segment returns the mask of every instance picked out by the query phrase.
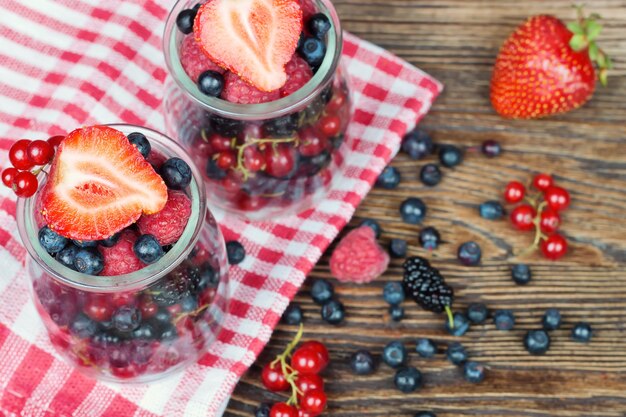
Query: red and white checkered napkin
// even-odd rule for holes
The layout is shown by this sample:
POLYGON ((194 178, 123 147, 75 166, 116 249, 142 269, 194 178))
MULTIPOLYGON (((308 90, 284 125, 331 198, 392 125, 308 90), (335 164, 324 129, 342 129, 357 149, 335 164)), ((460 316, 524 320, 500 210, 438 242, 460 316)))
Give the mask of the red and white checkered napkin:
MULTIPOLYGON (((248 253, 244 262, 232 269, 231 307, 218 342, 199 362, 177 376, 149 385, 120 385, 101 383, 83 376, 59 359, 48 340, 29 297, 23 264, 27 255, 19 240, 15 220, 15 197, 3 186, 0 197, 0 415, 49 416, 220 416, 238 379, 254 361, 263 348, 282 313, 317 260, 352 215, 381 170, 397 152, 401 136, 425 114, 442 87, 438 82, 402 60, 356 37, 345 34, 344 63, 350 77, 356 110, 348 133, 354 140, 355 150, 346 156, 344 172, 334 180, 331 195, 313 210, 272 223, 251 225, 231 219, 220 221, 226 238, 242 240, 248 253)), ((171 1, 161 0, 42 0, 35 2, 3 0, 0 6, 0 165, 7 166, 7 151, 14 140, 21 138, 44 138, 88 124, 122 122, 144 125, 163 131, 163 121, 160 106, 166 72, 161 49, 161 33, 171 1)))

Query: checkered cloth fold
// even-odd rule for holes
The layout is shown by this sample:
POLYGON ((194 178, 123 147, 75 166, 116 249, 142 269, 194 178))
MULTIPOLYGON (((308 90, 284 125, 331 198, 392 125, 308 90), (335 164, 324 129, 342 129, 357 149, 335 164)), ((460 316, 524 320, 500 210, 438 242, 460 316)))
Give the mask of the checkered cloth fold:
MULTIPOLYGON (((24 264, 26 253, 19 240, 15 219, 15 196, 2 186, 0 197, 0 416, 213 416, 222 414, 235 384, 263 349, 282 313, 327 246, 343 228, 383 168, 397 152, 402 135, 424 115, 442 88, 437 81, 392 54, 346 33, 343 62, 351 80, 355 109, 348 134, 355 146, 346 156, 342 172, 333 179, 331 193, 313 210, 272 223, 250 224, 232 219, 218 218, 227 239, 239 239, 249 253, 244 262, 231 269, 231 306, 218 341, 200 361, 174 377, 146 385, 119 385, 99 382, 85 377, 61 360, 53 350, 29 296, 24 264)), ((142 125, 164 131, 161 105, 166 72, 161 46, 161 36, 170 1, 160 0, 40 0, 34 1, 2 0, 0 10, 0 166, 8 165, 7 150, 19 138, 44 139, 82 125, 119 122, 142 125)))

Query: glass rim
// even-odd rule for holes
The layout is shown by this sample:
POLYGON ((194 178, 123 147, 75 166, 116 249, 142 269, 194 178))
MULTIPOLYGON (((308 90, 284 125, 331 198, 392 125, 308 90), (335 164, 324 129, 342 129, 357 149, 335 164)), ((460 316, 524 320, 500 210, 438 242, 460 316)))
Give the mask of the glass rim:
POLYGON ((201 92, 195 83, 188 77, 181 64, 176 41, 178 36, 182 36, 176 25, 176 18, 190 0, 177 0, 167 17, 163 39, 163 48, 167 67, 169 74, 185 94, 189 98, 207 111, 225 118, 245 121, 273 119, 293 113, 310 104, 330 83, 339 64, 343 47, 343 38, 340 22, 335 9, 330 0, 315 0, 319 10, 326 13, 330 18, 332 27, 327 36, 327 50, 323 61, 318 70, 306 84, 295 92, 278 100, 259 104, 236 104, 221 99, 208 96, 201 92))
POLYGON ((39 176, 40 185, 36 194, 30 198, 17 198, 16 218, 20 237, 32 261, 37 262, 44 271, 54 279, 80 290, 104 292, 130 291, 145 287, 156 281, 170 272, 182 262, 189 255, 198 239, 203 226, 207 209, 206 200, 206 192, 200 172, 184 149, 177 143, 167 136, 153 129, 129 124, 101 124, 121 131, 126 135, 133 132, 139 132, 145 135, 154 147, 159 151, 167 150, 185 161, 190 167, 192 171, 192 180, 188 188, 192 204, 189 220, 181 236, 174 246, 156 262, 131 273, 115 276, 88 275, 68 268, 57 261, 38 243, 38 227, 33 213, 36 197, 42 188, 42 179, 46 179, 46 174, 42 172, 39 176))

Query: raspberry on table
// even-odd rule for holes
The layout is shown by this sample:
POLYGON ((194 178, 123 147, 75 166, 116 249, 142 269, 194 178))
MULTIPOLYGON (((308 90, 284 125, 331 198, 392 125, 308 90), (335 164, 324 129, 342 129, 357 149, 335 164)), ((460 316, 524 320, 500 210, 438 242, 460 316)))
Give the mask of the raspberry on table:
POLYGON ((374 230, 369 227, 359 227, 349 232, 339 243, 336 247, 331 256, 330 263, 330 269, 333 276, 341 281, 360 283, 370 282, 382 274, 386 271, 389 263, 389 255, 380 246, 377 242, 374 230))

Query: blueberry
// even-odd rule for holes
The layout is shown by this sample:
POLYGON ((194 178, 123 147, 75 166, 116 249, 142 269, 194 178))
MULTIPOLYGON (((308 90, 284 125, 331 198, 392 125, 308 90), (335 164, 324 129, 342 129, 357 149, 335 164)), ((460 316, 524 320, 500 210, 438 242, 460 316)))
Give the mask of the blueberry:
POLYGON ((139 132, 134 132, 127 135, 129 142, 135 146, 145 159, 150 153, 151 149, 151 145, 145 135, 139 132))
POLYGON ((97 275, 104 269, 104 259, 101 253, 96 248, 82 248, 77 251, 74 256, 74 269, 79 272, 90 275, 97 275))
POLYGON ((314 302, 320 305, 324 304, 333 298, 334 293, 334 289, 333 285, 326 280, 322 279, 316 279, 311 288, 311 296, 314 302))
POLYGON ((385 346, 383 350, 382 357, 383 361, 389 366, 393 368, 397 368, 404 364, 407 360, 407 352, 404 344, 398 341, 392 341, 385 346))
POLYGON ((414 417, 437 417, 434 413, 426 411, 420 411, 415 414, 414 417))
POLYGON ((164 252, 157 239, 153 235, 149 234, 144 234, 139 237, 136 241, 133 246, 133 250, 138 259, 142 262, 146 264, 151 264, 159 260, 164 254, 164 252))
POLYGON ((487 319, 488 315, 488 311, 487 307, 483 304, 479 303, 475 303, 468 306, 467 312, 467 316, 470 321, 475 324, 482 324, 487 319))
POLYGON ((202 5, 202 3, 196 3, 192 9, 194 12, 195 10, 196 14, 202 5))
POLYGON ((156 333, 154 329, 151 325, 147 323, 143 323, 133 331, 132 332, 132 338, 135 339, 153 339, 156 337, 156 333))
POLYGON ((160 169, 160 174, 168 188, 172 189, 181 190, 185 188, 190 184, 192 177, 191 169, 185 161, 177 157, 173 157, 165 161, 165 162, 160 169))
POLYGON ((463 155, 461 151, 458 147, 451 145, 445 145, 440 148, 439 157, 441 164, 446 167, 451 168, 456 166, 460 164, 463 159, 463 155))
POLYGON ((107 238, 99 241, 98 243, 102 246, 107 247, 112 247, 116 245, 119 239, 121 233, 118 232, 107 238))
POLYGON ((460 262, 466 266, 475 266, 479 264, 481 259, 482 253, 480 246, 474 241, 469 241, 471 242, 466 242, 459 246, 457 256, 460 262))
POLYGON ((68 241, 68 239, 62 236, 51 230, 48 226, 44 226, 39 230, 38 234, 38 238, 41 245, 49 254, 54 254, 60 251, 64 248, 68 241))
POLYGON ((376 239, 377 238, 379 238, 382 233, 382 229, 380 225, 376 220, 370 219, 367 219, 363 220, 359 226, 359 227, 364 226, 370 227, 374 230, 376 239))
POLYGON ((419 236, 419 240, 420 244, 424 249, 431 250, 437 249, 440 243, 441 239, 440 235, 436 228, 432 227, 426 227, 420 231, 419 236))
POLYGON ((502 149, 500 143, 494 140, 485 140, 481 145, 481 150, 484 155, 490 158, 496 157, 500 155, 502 151, 502 149))
POLYGON ((405 298, 405 292, 403 286, 401 282, 387 282, 384 287, 383 292, 383 297, 386 302, 391 305, 397 305, 403 302, 405 298))
POLYGON ((305 37, 301 47, 297 50, 300 55, 309 65, 315 71, 322 63, 324 59, 326 52, 326 47, 324 43, 320 40, 316 38, 310 37, 305 37))
POLYGON ((317 13, 310 17, 307 23, 307 26, 310 34, 317 38, 321 40, 328 32, 331 28, 331 23, 329 19, 325 14, 321 13, 317 13))
POLYGON ((353 372, 358 375, 367 375, 371 374, 375 371, 376 367, 376 363, 373 357, 369 351, 365 350, 360 350, 351 355, 350 362, 350 366, 353 372))
POLYGON ((502 205, 497 201, 488 201, 483 203, 479 207, 479 212, 481 217, 488 220, 497 220, 501 219, 504 215, 504 209, 502 205))
POLYGON ((414 367, 407 367, 397 371, 394 377, 394 383, 397 389, 405 393, 409 393, 414 391, 421 387, 422 383, 422 376, 421 372, 414 367))
POLYGON ((555 308, 551 308, 546 311, 542 319, 542 324, 544 329, 548 331, 558 329, 560 326, 562 321, 561 314, 559 310, 555 308))
POLYGON ((403 307, 399 305, 390 305, 389 308, 389 313, 392 320, 397 322, 402 320, 403 319, 405 315, 405 311, 403 307))
POLYGON ((197 298, 191 295, 190 295, 181 299, 179 303, 182 312, 186 313, 190 313, 193 312, 198 309, 198 302, 197 298))
POLYGON ((67 244, 61 251, 57 253, 55 258, 58 262, 67 267, 71 269, 76 270, 74 263, 75 258, 76 254, 79 250, 77 246, 73 244, 67 244))
POLYGON ((300 305, 295 303, 291 303, 286 309, 282 317, 282 322, 289 325, 298 325, 302 323, 303 318, 303 314, 300 305))
POLYGON ((330 324, 335 325, 342 323, 345 317, 345 312, 344 305, 340 302, 336 300, 330 300, 323 304, 321 311, 321 316, 323 320, 330 324))
POLYGON ((270 417, 271 405, 266 403, 262 403, 255 409, 255 413, 254 416, 257 417, 270 417))
POLYGON ((449 361, 455 365, 460 366, 466 362, 469 357, 467 352, 465 348, 461 343, 456 342, 449 345, 446 352, 446 356, 449 361))
POLYGON ((141 321, 141 311, 137 308, 129 306, 123 306, 116 310, 112 317, 113 326, 120 332, 130 332, 136 329, 140 325, 141 321))
POLYGON ((207 96, 218 97, 220 96, 223 90, 225 81, 223 75, 216 71, 210 70, 200 73, 197 83, 199 90, 207 96))
POLYGON ((386 189, 395 189, 399 184, 401 180, 401 176, 399 170, 396 168, 391 166, 387 166, 382 172, 377 179, 375 186, 386 189))
POLYGON ((401 204, 400 208, 400 212, 402 219, 405 223, 414 224, 418 224, 422 222, 426 214, 427 209, 426 206, 422 200, 418 198, 408 198, 401 204))
POLYGON ((172 319, 170 312, 164 308, 160 308, 150 320, 150 323, 157 329, 162 329, 170 325, 171 317, 172 319))
POLYGON ((197 294, 203 291, 209 287, 217 287, 219 280, 219 276, 208 261, 200 265, 197 281, 195 283, 195 287, 197 294))
POLYGON ((84 314, 80 312, 71 322, 69 328, 70 333, 75 336, 82 339, 90 337, 94 335, 98 329, 98 326, 96 322, 84 314))
POLYGON ((427 164, 423 166, 420 172, 420 179, 423 184, 430 187, 437 186, 435 185, 439 184, 442 178, 442 172, 436 164, 427 164))
POLYGON ((72 240, 73 244, 80 248, 94 248, 98 246, 98 241, 80 240, 72 240))
POLYGON ((542 355, 546 353, 549 349, 551 340, 548 334, 545 330, 532 330, 528 331, 524 339, 524 346, 528 352, 534 355, 542 355))
POLYGON ((160 331, 158 338, 163 341, 170 341, 175 339, 178 337, 178 333, 175 326, 170 324, 168 325, 163 327, 160 331))
POLYGON ((575 325, 572 330, 571 335, 572 339, 577 342, 587 343, 591 340, 593 332, 591 327, 588 323, 580 322, 575 325))
POLYGON ((235 265, 241 263, 244 259, 246 255, 245 249, 241 243, 237 241, 230 241, 226 242, 226 246, 228 261, 231 265, 235 265))
POLYGON ((483 381, 485 377, 485 369, 483 365, 476 362, 467 362, 464 366, 464 376, 465 380, 471 383, 479 383, 483 381))
POLYGON ((206 174, 208 178, 215 180, 220 180, 225 178, 227 174, 225 170, 221 169, 217 164, 217 160, 212 158, 208 158, 206 168, 206 174))
POLYGON ((421 357, 428 358, 434 357, 437 351, 435 343, 430 339, 425 338, 421 338, 416 340, 416 351, 421 357))
POLYGON ((513 329, 515 325, 515 317, 513 313, 509 310, 499 310, 495 312, 493 320, 497 330, 508 331, 513 329))
POLYGON ((197 11, 192 9, 183 9, 178 15, 176 19, 176 24, 179 29, 182 33, 186 35, 190 34, 193 30, 194 21, 197 13, 197 11))
POLYGON ((404 240, 395 238, 390 240, 389 247, 389 253, 391 257, 397 259, 406 257, 407 251, 407 242, 404 240))
POLYGON ((434 147, 431 137, 424 131, 416 128, 416 129, 410 132, 404 136, 402 144, 402 150, 409 155, 409 157, 415 160, 421 159, 433 153, 434 147))
POLYGON ((512 266, 511 271, 511 276, 515 283, 519 285, 526 285, 531 281, 532 277, 532 272, 529 266, 525 264, 517 264, 512 266))
POLYGON ((470 326, 470 322, 464 314, 456 312, 453 316, 453 322, 454 326, 452 329, 450 326, 449 319, 446 318, 446 322, 445 327, 448 332, 452 335, 457 337, 462 336, 469 330, 470 326))
POLYGON ((262 126, 262 131, 265 137, 278 138, 287 138, 293 136, 298 128, 298 124, 300 120, 297 113, 282 116, 265 122, 262 126))

